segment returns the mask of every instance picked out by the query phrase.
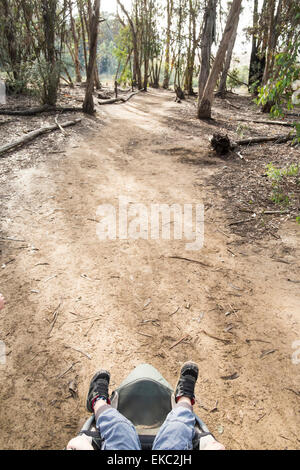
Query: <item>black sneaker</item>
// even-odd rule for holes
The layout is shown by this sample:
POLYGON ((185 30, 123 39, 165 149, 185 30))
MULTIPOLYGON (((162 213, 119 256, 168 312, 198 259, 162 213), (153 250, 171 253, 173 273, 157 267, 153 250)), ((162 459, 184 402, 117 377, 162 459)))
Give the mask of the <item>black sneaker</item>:
POLYGON ((196 363, 190 361, 184 364, 181 370, 180 377, 175 393, 175 397, 176 403, 180 397, 187 397, 191 399, 193 406, 195 403, 195 398, 194 391, 197 380, 198 379, 199 369, 196 363))
POLYGON ((104 399, 109 403, 109 391, 110 373, 105 370, 101 370, 94 376, 91 382, 89 391, 87 399, 87 408, 89 412, 93 413, 94 411, 93 406, 96 398, 100 397, 104 399))

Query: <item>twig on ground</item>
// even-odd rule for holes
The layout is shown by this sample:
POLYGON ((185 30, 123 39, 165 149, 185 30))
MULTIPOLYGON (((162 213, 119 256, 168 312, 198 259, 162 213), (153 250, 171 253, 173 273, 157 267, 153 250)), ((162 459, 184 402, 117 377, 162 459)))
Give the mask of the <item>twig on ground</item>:
POLYGON ((76 361, 78 362, 73 363, 68 369, 58 376, 57 375, 57 379, 63 378, 68 372, 72 370, 75 365, 81 361, 76 361))
POLYGON ((151 335, 143 333, 138 332, 138 334, 146 337, 153 338, 153 335, 151 335))
POLYGON ((231 341, 229 340, 224 339, 214 336, 210 334, 204 330, 202 330, 202 334, 203 333, 207 336, 211 338, 221 342, 226 345, 231 344, 231 341))
POLYGON ((205 267, 212 267, 212 266, 200 261, 187 258, 178 256, 170 256, 167 258, 172 259, 176 259, 186 261, 192 263, 198 264, 205 267))
POLYGON ((169 316, 173 316, 174 315, 179 311, 180 307, 178 307, 174 312, 169 315, 169 316))
POLYGON ((62 302, 63 301, 61 301, 58 306, 53 313, 53 319, 51 327, 49 333, 48 332, 48 337, 50 336, 57 320, 58 314, 58 312, 61 306, 62 302))
POLYGON ((260 357, 260 359, 261 359, 267 356, 276 352, 278 350, 276 349, 271 349, 273 350, 263 351, 260 357))
POLYGON ((74 350, 75 351, 80 353, 86 357, 90 360, 93 358, 87 353, 86 353, 80 349, 75 348, 71 346, 65 345, 65 348, 74 350))
POLYGON ((246 223, 254 220, 253 218, 249 218, 247 219, 241 220, 230 223, 229 226, 238 225, 246 223))
POLYGON ((235 372, 235 373, 228 376, 221 376, 222 379, 226 381, 231 381, 237 379, 239 376, 237 372, 235 372))
POLYGON ((184 336, 179 340, 172 345, 169 349, 171 350, 176 347, 176 346, 180 344, 184 341, 189 339, 190 337, 190 335, 186 335, 184 336))

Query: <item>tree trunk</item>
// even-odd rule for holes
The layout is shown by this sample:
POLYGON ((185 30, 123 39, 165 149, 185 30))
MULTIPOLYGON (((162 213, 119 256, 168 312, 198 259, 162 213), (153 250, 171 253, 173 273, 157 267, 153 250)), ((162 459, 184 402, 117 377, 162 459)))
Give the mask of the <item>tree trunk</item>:
POLYGON ((45 41, 45 47, 44 52, 48 70, 43 72, 44 80, 44 87, 42 99, 43 103, 51 106, 55 106, 57 99, 57 93, 60 75, 60 65, 56 59, 55 39, 56 21, 56 16, 57 0, 42 0, 42 7, 43 29, 45 41))
POLYGON ((74 63, 76 79, 76 82, 81 83, 82 80, 80 67, 79 52, 79 40, 78 35, 76 29, 76 25, 75 21, 73 17, 72 6, 72 0, 69 0, 70 21, 73 38, 74 46, 74 59, 73 57, 74 63))
POLYGON ((196 12, 193 4, 193 0, 189 0, 189 29, 188 40, 187 61, 187 65, 185 75, 185 79, 184 88, 188 95, 194 95, 193 86, 194 65, 195 59, 195 52, 196 46, 195 48, 196 38, 196 12))
POLYGON ((249 72, 249 91, 253 91, 256 93, 257 88, 261 83, 263 75, 263 71, 265 66, 265 61, 264 57, 259 57, 258 45, 257 36, 256 38, 259 19, 258 8, 258 0, 254 0, 253 26, 252 43, 252 47, 250 63, 249 72), (255 83, 255 90, 251 90, 255 83))
POLYGON ((174 0, 168 0, 167 3, 167 25, 166 40, 165 61, 164 76, 163 87, 164 89, 168 89, 169 87, 170 73, 170 55, 171 37, 172 15, 173 14, 174 0))
POLYGON ((241 4, 242 0, 233 0, 227 20, 226 26, 223 35, 211 72, 207 81, 203 95, 201 99, 199 99, 198 110, 198 119, 207 119, 211 118, 211 107, 213 102, 214 94, 214 90, 220 73, 223 67, 225 56, 228 49, 228 46, 234 32, 235 26, 239 19, 241 4))
MULTIPOLYGON (((262 81, 262 85, 266 85, 273 71, 275 51, 279 35, 279 31, 278 24, 280 23, 280 19, 282 7, 282 0, 279 0, 277 7, 276 16, 275 13, 275 0, 269 0, 269 19, 268 42, 268 50, 266 58, 264 73, 262 81)), ((270 112, 274 104, 271 100, 262 107, 262 111, 266 113, 270 112)))
POLYGON ((221 98, 225 98, 226 93, 227 89, 226 85, 227 83, 227 78, 231 63, 233 51, 235 45, 237 34, 238 27, 239 23, 239 18, 238 16, 234 29, 233 34, 229 42, 224 68, 222 73, 218 90, 218 94, 221 98))
POLYGON ((132 20, 124 6, 120 0, 117 0, 117 2, 123 12, 127 18, 127 19, 129 23, 132 35, 134 60, 133 71, 134 77, 136 77, 137 84, 139 89, 142 89, 142 77, 140 65, 140 60, 138 42, 137 34, 136 29, 132 20))
POLYGON ((202 98, 209 75, 210 69, 210 63, 212 43, 214 42, 216 25, 216 0, 209 0, 209 2, 205 13, 204 20, 204 24, 202 36, 201 41, 201 65, 198 84, 198 97, 199 103, 202 98))
POLYGON ((268 43, 267 47, 268 47, 265 66, 262 83, 264 85, 266 84, 269 78, 270 72, 271 59, 273 50, 272 51, 272 46, 273 40, 272 42, 274 31, 274 23, 275 17, 274 19, 275 9, 275 0, 269 0, 268 9, 268 43))
POLYGON ((80 19, 81 26, 82 32, 82 40, 84 56, 85 65, 86 77, 88 73, 88 61, 87 54, 86 39, 85 26, 83 16, 83 9, 82 0, 78 0, 78 7, 80 19))
POLYGON ((93 114, 95 110, 94 109, 93 93, 94 87, 95 69, 97 52, 98 30, 100 10, 100 0, 94 0, 94 4, 93 9, 91 14, 90 31, 90 44, 89 59, 87 75, 87 79, 86 92, 85 99, 83 105, 83 111, 88 114, 93 114))

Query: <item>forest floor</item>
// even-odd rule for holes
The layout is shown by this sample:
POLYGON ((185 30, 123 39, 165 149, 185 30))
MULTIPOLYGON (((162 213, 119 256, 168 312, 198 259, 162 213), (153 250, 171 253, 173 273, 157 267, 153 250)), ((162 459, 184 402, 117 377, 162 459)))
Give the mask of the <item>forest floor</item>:
MULTIPOLYGON (((282 214, 261 215, 263 210, 279 211, 270 200, 271 187, 265 177, 266 165, 271 161, 283 167, 299 159, 300 151, 285 144, 266 144, 242 149, 243 160, 233 154, 225 161, 210 151, 209 138, 215 130, 227 132, 232 138, 237 138, 237 117, 258 117, 257 110, 249 98, 232 95, 225 101, 217 100, 214 109, 215 122, 200 122, 195 117, 195 102, 191 100, 176 105, 172 92, 150 90, 147 94, 141 93, 125 104, 97 106, 97 118, 83 118, 82 123, 63 134, 58 130, 0 159, 1 217, 0 290, 8 301, 0 316, 0 339, 6 343, 7 365, 0 365, 0 447, 6 449, 61 449, 73 437, 86 417, 85 402, 90 378, 101 367, 109 368, 112 375, 112 389, 120 383, 137 364, 148 362, 157 368, 174 387, 181 364, 190 358, 199 363, 200 377, 197 387, 196 411, 219 440, 230 449, 299 449, 299 430, 300 364, 292 360, 295 341, 300 340, 300 314, 299 227, 295 220, 294 207, 282 214), (117 205, 120 195, 148 206, 153 203, 203 203, 205 207, 205 246, 200 252, 186 252, 186 241, 123 240, 100 241, 97 235, 97 208, 103 204, 117 205), (203 265, 172 257, 201 261, 203 265)), ((0 127, 3 142, 55 119, 46 114, 38 117, 15 119, 0 127)), ((247 135, 288 133, 280 127, 250 124, 241 129, 247 135)), ((59 118, 61 122, 70 118, 66 115, 59 118)))

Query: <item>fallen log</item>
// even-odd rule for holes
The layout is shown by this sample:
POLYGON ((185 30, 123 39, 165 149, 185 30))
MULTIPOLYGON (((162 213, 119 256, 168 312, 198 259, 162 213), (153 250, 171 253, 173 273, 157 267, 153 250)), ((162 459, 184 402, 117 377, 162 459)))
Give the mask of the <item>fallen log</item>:
POLYGON ((268 142, 283 143, 293 140, 297 135, 290 133, 286 135, 279 135, 270 137, 266 136, 257 137, 239 140, 235 142, 230 140, 227 135, 218 134, 214 134, 210 142, 214 150, 220 155, 226 155, 231 150, 233 150, 240 146, 247 145, 251 145, 268 142))
POLYGON ((292 135, 290 134, 286 135, 279 135, 270 137, 264 136, 252 138, 244 139, 238 141, 232 144, 236 147, 242 145, 249 145, 268 142, 284 143, 292 140, 297 136, 294 134, 292 135))
POLYGON ((271 125, 277 125, 289 127, 294 127, 295 125, 296 124, 282 121, 275 121, 257 120, 252 120, 239 118, 238 121, 244 122, 255 123, 271 125))
POLYGON ((0 147, 0 156, 11 150, 23 145, 33 140, 37 137, 52 131, 56 129, 68 127, 72 126, 82 121, 80 120, 82 119, 75 119, 77 120, 70 121, 60 124, 55 124, 43 127, 36 130, 30 132, 24 136, 10 143, 0 147))
POLYGON ((59 107, 41 106, 43 107, 38 107, 27 109, 21 110, 17 110, 1 109, 0 107, 0 115, 19 116, 32 116, 40 114, 47 112, 58 112, 62 113, 71 112, 83 112, 82 108, 76 107, 59 107))
POLYGON ((124 103, 128 101, 134 96, 141 92, 143 90, 141 90, 130 93, 127 97, 124 97, 120 96, 117 98, 113 98, 106 100, 98 100, 98 103, 101 105, 113 104, 114 103, 122 102, 124 103))

